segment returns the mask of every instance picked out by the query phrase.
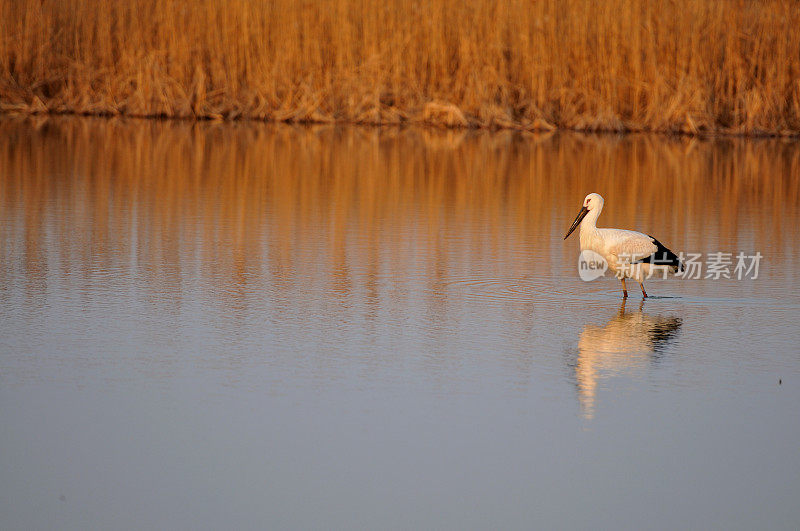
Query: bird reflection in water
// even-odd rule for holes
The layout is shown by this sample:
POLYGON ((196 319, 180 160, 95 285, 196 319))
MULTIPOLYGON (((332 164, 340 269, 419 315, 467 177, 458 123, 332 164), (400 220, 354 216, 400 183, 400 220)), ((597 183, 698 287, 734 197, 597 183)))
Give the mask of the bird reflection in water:
POLYGON ((583 414, 586 419, 592 419, 594 415, 598 383, 600 379, 620 374, 639 374, 659 358, 664 349, 676 336, 682 324, 681 318, 647 314, 643 312, 644 300, 639 304, 637 311, 626 311, 626 303, 624 299, 617 313, 605 326, 587 325, 581 334, 578 343, 578 356, 574 365, 575 377, 583 414))

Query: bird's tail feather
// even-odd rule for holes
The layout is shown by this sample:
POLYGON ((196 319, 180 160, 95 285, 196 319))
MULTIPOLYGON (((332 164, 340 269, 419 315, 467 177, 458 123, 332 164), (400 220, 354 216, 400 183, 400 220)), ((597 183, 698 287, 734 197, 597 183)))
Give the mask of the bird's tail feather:
POLYGON ((653 240, 653 243, 657 246, 657 250, 647 258, 640 261, 658 265, 669 266, 670 270, 674 273, 685 271, 685 266, 678 256, 666 247, 654 237, 650 236, 653 240))

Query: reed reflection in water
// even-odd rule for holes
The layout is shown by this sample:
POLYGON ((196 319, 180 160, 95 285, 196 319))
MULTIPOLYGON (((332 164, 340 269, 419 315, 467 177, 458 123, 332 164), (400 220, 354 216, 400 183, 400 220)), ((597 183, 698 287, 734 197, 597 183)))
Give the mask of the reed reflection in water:
MULTIPOLYGON (((535 367, 531 352, 553 341, 546 328, 562 324, 562 314, 544 315, 540 308, 568 306, 580 309, 586 300, 613 301, 617 296, 614 280, 581 283, 575 274, 576 247, 560 240, 579 200, 587 191, 600 191, 606 197, 603 224, 655 233, 673 249, 703 252, 746 250, 766 252, 761 282, 670 281, 654 284, 654 293, 707 297, 796 299, 784 289, 795 277, 794 267, 786 267, 797 255, 796 231, 800 193, 800 151, 795 143, 780 141, 669 139, 648 136, 600 137, 412 129, 383 129, 76 119, 9 120, 0 121, 0 215, 2 219, 0 282, 6 303, 19 291, 27 310, 51 307, 59 299, 104 304, 126 289, 148 315, 167 315, 157 336, 166 336, 196 311, 223 337, 238 335, 259 320, 286 324, 292 315, 298 327, 276 327, 286 334, 278 343, 291 355, 297 334, 312 335, 317 346, 327 330, 364 339, 362 355, 379 357, 377 349, 435 351, 441 370, 460 359, 454 330, 477 304, 493 305, 510 316, 499 331, 516 346, 509 353, 535 367), (314 331, 298 323, 316 322, 314 331)), ((313 363, 333 376, 343 368, 320 354, 313 363)), ((148 347, 163 350, 164 345, 150 339, 148 347)))
MULTIPOLYGON (((516 133, 315 127, 311 128, 90 120, 48 119, 36 122, 7 120, 0 122, 1 206, 4 220, 4 252, 24 251, 26 258, 20 265, 31 270, 66 263, 91 272, 89 256, 96 262, 148 264, 147 280, 157 289, 178 290, 177 280, 194 255, 201 276, 240 284, 246 274, 265 275, 282 282, 295 278, 322 280, 342 293, 361 284, 355 277, 389 271, 399 275, 419 260, 434 276, 469 271, 494 271, 502 275, 550 277, 563 260, 573 269, 575 249, 550 236, 564 231, 578 201, 588 191, 601 190, 608 204, 602 216, 604 225, 658 230, 659 238, 682 250, 737 249, 769 243, 772 263, 793 257, 797 249, 793 231, 800 194, 800 155, 795 142, 675 139, 645 137, 524 136, 516 133)), ((3 261, 6 274, 14 262, 3 261)))
MULTIPOLYGON (((575 246, 560 240, 577 203, 587 191, 601 191, 608 201, 603 223, 655 233, 677 251, 765 251, 761 282, 668 281, 656 284, 654 293, 715 297, 793 297, 783 288, 796 277, 789 261, 797 256, 796 230, 800 192, 800 150, 791 142, 637 137, 544 136, 463 131, 278 126, 105 120, 44 119, 0 121, 0 214, 3 218, 0 277, 4 300, 21 313, 52 307, 60 299, 109 306, 115 293, 128 292, 141 307, 129 316, 136 323, 136 312, 169 317, 146 325, 158 328, 138 349, 165 351, 163 340, 196 315, 202 338, 210 322, 219 342, 230 336, 250 337, 254 345, 266 338, 241 333, 265 319, 284 335, 269 340, 286 351, 282 363, 292 365, 299 337, 311 338, 315 369, 333 379, 348 366, 330 362, 327 334, 341 335, 336 351, 349 349, 348 340, 360 337, 359 356, 383 360, 384 377, 391 380, 393 367, 378 351, 433 351, 437 373, 458 388, 470 379, 451 370, 471 344, 459 330, 477 305, 492 305, 505 315, 497 332, 505 343, 482 345, 508 351, 509 367, 527 368, 510 379, 524 381, 539 362, 531 355, 556 341, 548 327, 563 326, 563 313, 540 310, 565 305, 583 310, 585 300, 616 300, 614 280, 580 283, 575 276, 575 246), (11 304, 17 291, 23 298, 24 309, 11 304)), ((577 371, 585 407, 594 399, 593 357, 583 354, 577 371)), ((431 361, 423 359, 417 368, 427 377, 431 361)), ((636 365, 635 357, 621 357, 617 363, 636 365)))
POLYGON ((121 513, 132 528, 152 528, 155 521, 191 528, 262 528, 265 521, 293 528, 383 528, 389 514, 398 527, 587 527, 619 528, 619 514, 635 529, 663 520, 679 527, 708 527, 710 514, 720 526, 787 527, 799 517, 793 495, 800 484, 796 455, 798 394, 800 293, 796 291, 800 192, 800 148, 789 141, 628 136, 530 135, 521 133, 52 118, 4 119, 0 120, 0 409, 0 513, 10 528, 115 528, 121 513), (581 199, 592 190, 605 197, 602 225, 651 232, 675 251, 764 253, 758 281, 669 280, 647 284, 653 298, 621 307, 617 279, 582 282, 577 275, 577 243, 561 241, 581 199))

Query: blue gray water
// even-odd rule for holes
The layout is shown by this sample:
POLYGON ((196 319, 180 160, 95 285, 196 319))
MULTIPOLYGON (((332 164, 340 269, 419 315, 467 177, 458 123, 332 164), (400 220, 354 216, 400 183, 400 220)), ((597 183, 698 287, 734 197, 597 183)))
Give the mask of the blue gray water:
POLYGON ((473 132, 65 119, 0 120, 0 526, 4 529, 436 529, 625 528, 796 529, 800 523, 800 293, 796 268, 800 194, 800 145, 795 142, 473 132), (578 239, 561 240, 588 192, 600 192, 607 201, 598 225, 638 229, 654 235, 678 253, 731 253, 730 277, 646 281, 651 298, 642 302, 635 284, 625 302, 613 277, 583 283, 577 274, 578 239), (763 254, 757 271, 736 279, 736 253, 763 254))

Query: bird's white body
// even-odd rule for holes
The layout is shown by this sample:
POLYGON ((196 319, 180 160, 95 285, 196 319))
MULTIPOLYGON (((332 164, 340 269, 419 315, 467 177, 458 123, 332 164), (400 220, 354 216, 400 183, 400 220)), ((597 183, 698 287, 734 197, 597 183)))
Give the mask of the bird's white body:
POLYGON ((595 252, 605 259, 611 271, 621 278, 631 278, 641 283, 651 272, 651 263, 633 263, 639 260, 649 257, 657 251, 657 247, 651 237, 639 232, 621 229, 605 228, 597 228, 594 224, 588 225, 585 218, 580 228, 580 250, 590 250, 595 252))
POLYGON ((579 233, 581 251, 590 250, 598 254, 606 260, 608 267, 623 282, 623 292, 627 297, 627 290, 625 286, 625 278, 631 278, 638 282, 642 288, 642 294, 646 296, 642 283, 656 268, 665 271, 669 268, 676 270, 683 268, 678 258, 651 236, 635 231, 611 228, 597 228, 596 223, 604 204, 604 200, 599 194, 593 193, 586 196, 582 209, 565 238, 574 230, 577 223, 580 228, 579 233), (652 264, 654 256, 660 261, 669 257, 669 261, 652 264))

